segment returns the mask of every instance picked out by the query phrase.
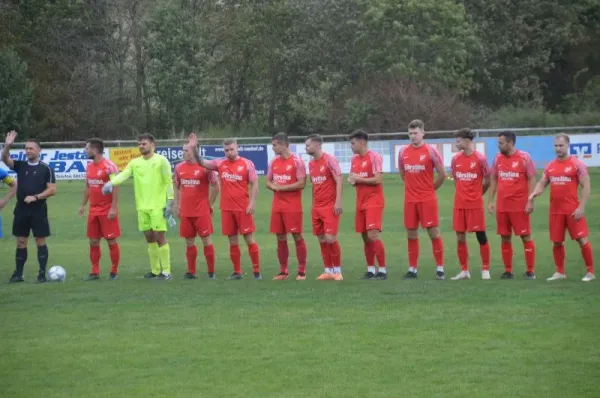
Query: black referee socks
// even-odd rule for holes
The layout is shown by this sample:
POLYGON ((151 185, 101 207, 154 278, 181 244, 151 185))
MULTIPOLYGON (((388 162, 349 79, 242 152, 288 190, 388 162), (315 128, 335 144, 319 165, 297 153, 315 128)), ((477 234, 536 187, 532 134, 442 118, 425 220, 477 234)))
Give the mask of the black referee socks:
POLYGON ((44 246, 38 246, 37 250, 37 254, 39 265, 39 269, 40 273, 43 272, 45 273, 47 265, 48 259, 48 249, 47 245, 42 245, 44 246))
POLYGON ((15 255, 16 271, 16 275, 21 276, 22 278, 23 274, 24 266, 27 260, 27 248, 17 248, 16 251, 15 255))

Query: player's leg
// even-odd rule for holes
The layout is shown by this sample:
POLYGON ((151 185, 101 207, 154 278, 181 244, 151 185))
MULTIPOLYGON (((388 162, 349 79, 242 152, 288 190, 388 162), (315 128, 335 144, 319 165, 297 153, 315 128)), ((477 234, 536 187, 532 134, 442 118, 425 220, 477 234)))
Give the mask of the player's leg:
POLYGON ((89 257, 91 265, 91 270, 89 275, 84 279, 90 281, 99 279, 100 269, 101 249, 100 244, 102 233, 100 222, 98 216, 89 215, 87 221, 87 231, 86 235, 89 240, 89 257))
POLYGON ((151 223, 152 229, 154 232, 158 246, 158 253, 162 270, 159 275, 159 279, 164 280, 168 280, 172 278, 171 272, 170 253, 170 246, 166 237, 166 232, 168 228, 166 220, 164 216, 163 209, 150 210, 151 223))
POLYGON ((287 280, 289 276, 288 277, 289 250, 286 231, 282 212, 278 212, 272 211, 270 221, 270 233, 276 235, 277 249, 277 255, 280 271, 277 275, 273 277, 273 280, 287 280))
POLYGON ((468 266, 468 248, 466 238, 466 211, 462 209, 453 208, 453 230, 455 231, 457 239, 457 257, 458 257, 461 269, 460 273, 451 279, 456 280, 470 279, 469 267, 468 266))
POLYGON ((403 279, 413 279, 417 278, 418 272, 419 250, 419 237, 418 233, 419 221, 419 215, 417 209, 417 205, 414 203, 410 203, 404 202, 404 224, 407 234, 408 270, 403 279))
POLYGON ((325 237, 325 227, 323 213, 321 209, 313 208, 312 211, 312 232, 317 238, 319 242, 324 269, 323 273, 317 277, 317 280, 328 280, 332 279, 333 272, 333 268, 329 246, 325 237))
POLYGON ((431 200, 433 201, 423 202, 418 204, 417 208, 422 228, 426 228, 432 244, 432 251, 436 264, 436 279, 441 280, 445 280, 444 261, 444 247, 439 228, 439 222, 438 205, 437 200, 431 200))
POLYGON ((501 278, 504 279, 512 279, 513 275, 512 271, 513 265, 512 231, 512 227, 510 218, 508 212, 496 212, 497 230, 497 234, 501 236, 501 254, 505 271, 504 272, 501 278))
POLYGON ((323 213, 324 229, 325 233, 324 235, 330 256, 331 264, 333 268, 333 279, 337 281, 343 281, 341 259, 341 248, 338 241, 337 236, 339 230, 340 216, 335 214, 334 208, 330 208, 328 209, 324 209, 323 213))
POLYGON ((226 279, 233 280, 242 279, 241 268, 241 254, 238 237, 239 227, 235 213, 231 211, 222 211, 221 216, 221 220, 222 234, 228 237, 229 243, 229 253, 233 268, 233 273, 226 279))
POLYGON ((28 254, 27 247, 27 243, 30 232, 29 215, 24 211, 15 207, 12 228, 12 235, 16 237, 15 265, 15 269, 8 283, 16 283, 24 281, 23 275, 25 263, 26 263, 28 254))
POLYGON ((214 246, 212 242, 212 235, 213 231, 212 218, 209 212, 203 217, 197 218, 196 227, 198 234, 201 238, 203 245, 203 252, 207 266, 207 275, 209 279, 215 279, 215 251, 214 246))
POLYGON ((471 209, 467 211, 467 232, 475 232, 477 240, 479 244, 479 249, 481 261, 481 273, 483 280, 490 280, 491 278, 489 270, 490 268, 491 252, 486 232, 486 218, 484 209, 471 209))
POLYGON ((365 258, 367 267, 367 271, 361 279, 366 280, 373 279, 376 273, 375 262, 375 255, 367 235, 366 211, 357 209, 355 215, 355 232, 360 233, 363 241, 365 258))
POLYGON ((47 215, 47 208, 43 208, 35 212, 32 218, 31 230, 36 242, 37 250, 37 255, 39 267, 37 282, 42 283, 46 282, 46 270, 48 261, 49 253, 48 247, 45 239, 51 235, 49 222, 47 215))
POLYGON ((556 270, 551 277, 547 278, 548 281, 561 280, 566 279, 565 268, 565 260, 566 254, 564 244, 565 236, 567 225, 566 215, 560 214, 550 214, 549 219, 549 235, 550 239, 553 244, 552 252, 556 270))
POLYGON ((373 252, 378 264, 378 268, 374 278, 380 280, 386 280, 387 278, 386 254, 384 245, 380 238, 380 235, 383 228, 383 217, 384 207, 378 208, 367 208, 365 217, 367 228, 367 238, 370 244, 372 252, 373 252))
POLYGON ((152 279, 157 278, 160 273, 160 257, 157 239, 152 228, 150 213, 146 211, 138 211, 138 229, 143 233, 148 245, 148 254, 151 267, 151 271, 144 275, 144 279, 152 279))
POLYGON ((296 280, 305 280, 306 278, 307 247, 303 235, 303 212, 288 212, 290 213, 283 213, 284 225, 286 232, 291 233, 295 244, 296 254, 298 265, 298 271, 296 280))
POLYGON ((594 269, 594 262, 592 246, 588 238, 588 228, 587 221, 585 217, 579 220, 575 220, 572 216, 567 216, 567 225, 571 239, 575 240, 580 244, 581 252, 586 268, 586 274, 581 281, 588 282, 596 279, 594 269))
POLYGON ((521 212, 510 212, 509 214, 515 235, 519 235, 523 243, 525 260, 526 262, 526 271, 524 274, 524 278, 530 280, 535 279, 535 261, 536 247, 531 235, 530 216, 521 212))
POLYGON ((184 276, 184 279, 196 279, 196 265, 198 252, 195 240, 197 234, 196 227, 196 217, 180 217, 179 229, 180 237, 185 239, 186 245, 186 253, 187 271, 184 276))
MULTIPOLYGON (((254 237, 254 232, 248 233, 243 235, 243 236, 248 248, 248 252, 251 259, 253 270, 255 280, 263 280, 262 276, 260 272, 260 256, 259 247, 254 237)), ((254 224, 252 220, 252 225, 254 224)))
POLYGON ((121 234, 120 224, 118 216, 110 220, 107 215, 100 217, 100 222, 102 231, 102 235, 108 244, 111 263, 111 267, 109 275, 109 280, 114 280, 117 278, 120 261, 120 247, 118 243, 118 239, 121 234))

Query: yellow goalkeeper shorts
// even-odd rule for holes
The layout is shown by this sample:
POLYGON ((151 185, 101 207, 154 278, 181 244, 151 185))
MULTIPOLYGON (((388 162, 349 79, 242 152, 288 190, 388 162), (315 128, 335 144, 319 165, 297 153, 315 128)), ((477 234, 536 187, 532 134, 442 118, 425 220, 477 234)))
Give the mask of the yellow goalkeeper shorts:
POLYGON ((149 230, 163 232, 167 231, 167 222, 165 218, 164 219, 163 209, 157 209, 155 210, 148 210, 138 211, 138 227, 140 231, 144 232, 149 230))

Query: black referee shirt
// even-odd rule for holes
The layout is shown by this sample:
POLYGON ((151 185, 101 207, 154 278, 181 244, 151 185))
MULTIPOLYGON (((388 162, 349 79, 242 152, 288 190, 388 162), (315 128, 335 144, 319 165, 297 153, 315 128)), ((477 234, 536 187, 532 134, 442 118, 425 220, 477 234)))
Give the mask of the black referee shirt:
POLYGON ((14 161, 14 165, 13 169, 17 175, 17 207, 31 208, 38 207, 43 207, 46 203, 46 199, 41 199, 26 205, 24 201, 27 196, 34 196, 40 194, 47 189, 47 183, 56 183, 54 171, 45 163, 40 161, 36 163, 30 163, 26 161, 14 161))

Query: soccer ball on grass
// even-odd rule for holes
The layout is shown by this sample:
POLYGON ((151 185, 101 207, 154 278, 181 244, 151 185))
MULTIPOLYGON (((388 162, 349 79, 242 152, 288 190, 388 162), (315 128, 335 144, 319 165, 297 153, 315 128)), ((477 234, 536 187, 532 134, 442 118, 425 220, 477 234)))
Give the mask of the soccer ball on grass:
POLYGON ((56 265, 54 265, 49 269, 48 274, 48 279, 51 281, 56 282, 61 281, 59 282, 64 282, 66 278, 66 271, 63 267, 56 265))

